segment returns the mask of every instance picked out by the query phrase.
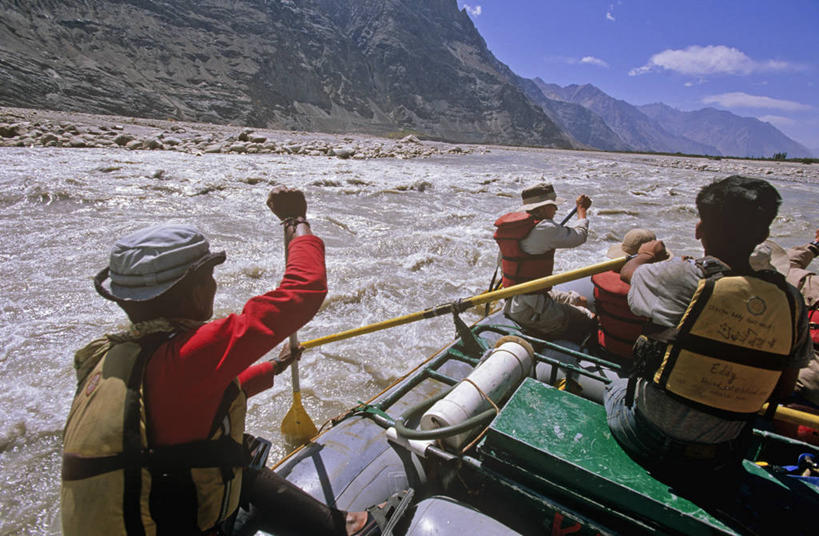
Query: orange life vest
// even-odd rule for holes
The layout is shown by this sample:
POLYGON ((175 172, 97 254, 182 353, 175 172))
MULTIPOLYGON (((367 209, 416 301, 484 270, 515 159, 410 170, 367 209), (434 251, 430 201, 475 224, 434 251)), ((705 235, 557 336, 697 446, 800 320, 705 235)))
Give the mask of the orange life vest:
POLYGON ((628 305, 627 296, 630 285, 622 281, 619 273, 612 271, 593 275, 591 280, 594 285, 594 295, 599 324, 598 335, 598 341, 601 347, 618 356, 626 358, 632 358, 632 348, 636 340, 640 335, 647 319, 634 315, 628 305))
POLYGON ((519 242, 528 235, 538 222, 531 214, 524 212, 507 213, 494 223, 497 228, 494 234, 494 238, 500 249, 502 257, 501 265, 503 278, 502 282, 504 287, 508 287, 543 277, 551 275, 554 267, 554 249, 542 254, 532 255, 524 252, 519 242))

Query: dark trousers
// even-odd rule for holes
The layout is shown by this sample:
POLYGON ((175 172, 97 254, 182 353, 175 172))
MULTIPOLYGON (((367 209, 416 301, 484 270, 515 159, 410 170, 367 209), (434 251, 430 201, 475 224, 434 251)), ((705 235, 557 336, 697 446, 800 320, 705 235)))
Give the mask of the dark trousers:
POLYGON ((246 534, 255 534, 256 529, 279 535, 346 535, 346 512, 327 506, 268 468, 244 470, 241 502, 248 510, 241 515, 234 536, 246 534))

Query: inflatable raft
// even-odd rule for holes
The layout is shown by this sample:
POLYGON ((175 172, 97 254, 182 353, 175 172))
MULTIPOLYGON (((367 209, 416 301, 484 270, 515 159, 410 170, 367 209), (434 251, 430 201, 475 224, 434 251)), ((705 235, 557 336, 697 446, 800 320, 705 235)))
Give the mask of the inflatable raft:
MULTIPOLYGON (((815 518, 799 518, 801 512, 819 504, 819 488, 814 477, 804 477, 819 460, 819 450, 810 445, 758 428, 743 464, 743 480, 757 484, 734 497, 716 497, 675 489, 658 480, 625 453, 610 434, 601 401, 605 385, 622 372, 619 364, 593 350, 562 341, 549 341, 523 332, 516 324, 497 311, 468 328, 454 312, 456 339, 371 401, 358 404, 274 468, 277 472, 321 501, 344 510, 361 510, 384 501, 399 490, 414 489, 413 506, 403 515, 394 533, 402 535, 659 534, 763 534, 779 521, 757 516, 759 503, 769 511, 781 511, 781 533, 815 533, 815 518)), ((253 510, 241 511, 234 534, 256 534, 253 510)), ((714 483, 702 482, 704 492, 714 483)), ((590 296, 590 285, 580 291, 590 296)))

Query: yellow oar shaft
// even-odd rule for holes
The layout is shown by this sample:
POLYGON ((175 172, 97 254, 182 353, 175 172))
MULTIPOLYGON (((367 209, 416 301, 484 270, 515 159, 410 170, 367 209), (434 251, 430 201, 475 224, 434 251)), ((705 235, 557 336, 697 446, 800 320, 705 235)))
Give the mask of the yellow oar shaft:
MULTIPOLYGON (((814 429, 819 430, 819 415, 817 415, 794 409, 778 405, 774 418, 776 420, 809 427, 814 429)), ((767 410, 769 404, 765 403, 759 413, 764 414, 767 410)))
POLYGON ((302 346, 307 349, 333 342, 409 323, 450 313, 456 308, 462 310, 479 305, 521 294, 531 293, 551 287, 555 285, 585 277, 610 270, 619 270, 629 258, 622 257, 566 272, 545 277, 491 292, 481 294, 455 302, 437 306, 433 308, 356 328, 303 342, 302 346))
POLYGON ((568 271, 560 274, 556 274, 505 288, 495 291, 475 296, 463 301, 468 301, 470 306, 479 305, 517 295, 530 293, 545 289, 553 286, 610 270, 619 270, 629 258, 624 256, 619 258, 568 271))

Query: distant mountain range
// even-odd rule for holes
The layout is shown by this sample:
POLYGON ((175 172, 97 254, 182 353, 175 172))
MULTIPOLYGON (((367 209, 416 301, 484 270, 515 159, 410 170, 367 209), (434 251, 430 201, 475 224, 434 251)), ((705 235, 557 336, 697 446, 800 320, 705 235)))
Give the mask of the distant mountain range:
MULTIPOLYGON (((592 85, 573 85, 562 87, 552 84, 547 84, 538 78, 535 82, 544 95, 552 99, 577 104, 591 111, 603 119, 617 137, 632 150, 660 152, 680 152, 684 153, 717 155, 721 154, 716 147, 704 143, 700 143, 671 131, 633 106, 622 100, 616 100, 592 85)), ((567 129, 571 132, 573 127, 566 125, 567 129)))
POLYGON ((493 56, 465 11, 458 11, 456 0, 231 0, 89 0, 82 1, 12 0, 0 4, 0 105, 224 123, 273 128, 396 135, 411 133, 446 141, 610 150, 769 157, 782 151, 791 156, 808 156, 810 152, 769 124, 712 109, 684 113, 661 104, 637 107, 613 98, 591 85, 563 87, 520 77, 493 56))
POLYGON ((740 117, 728 112, 709 108, 688 112, 682 112, 661 103, 638 106, 639 110, 674 133, 695 141, 713 145, 724 155, 767 156, 780 152, 785 152, 794 157, 810 156, 810 150, 789 138, 769 123, 754 118, 740 117))

